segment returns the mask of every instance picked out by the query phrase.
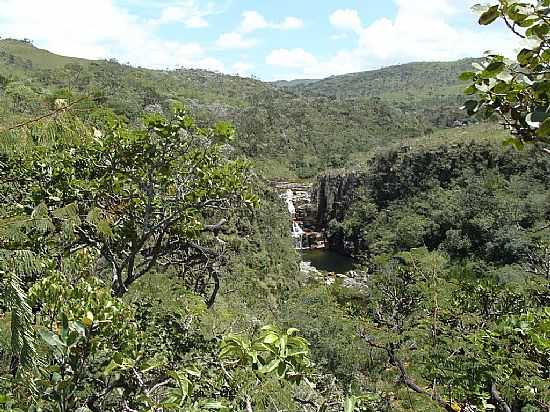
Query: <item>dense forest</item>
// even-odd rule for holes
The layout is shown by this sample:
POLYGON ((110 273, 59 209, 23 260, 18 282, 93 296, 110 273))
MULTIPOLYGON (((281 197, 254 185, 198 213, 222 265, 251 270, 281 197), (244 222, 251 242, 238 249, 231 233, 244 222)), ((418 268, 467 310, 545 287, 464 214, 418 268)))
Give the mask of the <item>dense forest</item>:
POLYGON ((540 0, 537 5, 503 1, 480 9, 482 26, 503 18, 517 34, 536 40, 512 62, 498 55, 443 63, 415 63, 324 79, 272 83, 200 70, 151 70, 109 61, 93 61, 61 56, 36 48, 30 40, 0 39, 0 411, 194 411, 381 412, 446 411, 549 412, 550 408, 550 116, 548 1, 540 0), (305 269, 291 236, 292 222, 277 185, 290 183, 311 185, 309 213, 330 250, 354 258, 355 269, 344 276, 305 269))

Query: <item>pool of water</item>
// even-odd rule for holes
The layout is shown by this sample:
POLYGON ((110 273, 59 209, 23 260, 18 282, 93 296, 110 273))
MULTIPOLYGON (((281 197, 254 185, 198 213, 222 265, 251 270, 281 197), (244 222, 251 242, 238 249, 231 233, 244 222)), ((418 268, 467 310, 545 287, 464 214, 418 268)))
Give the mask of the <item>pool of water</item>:
POLYGON ((307 250, 301 251, 302 257, 303 260, 309 262, 317 269, 321 271, 332 272, 343 274, 354 269, 354 264, 355 262, 351 257, 343 256, 333 251, 321 249, 317 249, 315 250, 307 250))

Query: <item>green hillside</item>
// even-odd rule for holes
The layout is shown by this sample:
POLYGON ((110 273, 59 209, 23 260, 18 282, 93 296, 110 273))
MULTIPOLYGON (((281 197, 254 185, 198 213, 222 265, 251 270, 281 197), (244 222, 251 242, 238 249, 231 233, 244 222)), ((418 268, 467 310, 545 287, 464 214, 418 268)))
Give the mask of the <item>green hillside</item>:
POLYGON ((460 108, 463 100, 458 74, 470 67, 471 60, 448 63, 417 63, 319 80, 299 80, 288 82, 265 83, 258 80, 200 70, 183 69, 171 71, 142 69, 120 64, 115 61, 90 61, 59 56, 37 48, 27 41, 0 40, 0 73, 6 80, 3 107, 11 107, 3 116, 12 119, 44 112, 54 97, 93 95, 105 106, 135 122, 147 110, 166 109, 173 100, 182 101, 202 120, 227 120, 235 123, 239 132, 236 144, 241 153, 258 160, 259 167, 267 173, 287 177, 310 178, 327 168, 345 167, 351 157, 357 158, 374 148, 405 139, 422 136, 435 128, 452 126, 467 118, 460 108))
POLYGON ((301 95, 316 96, 328 96, 340 99, 380 99, 405 111, 413 111, 420 114, 432 124, 436 126, 452 126, 455 120, 462 120, 460 108, 464 100, 463 91, 465 87, 463 82, 457 80, 460 74, 471 69, 476 59, 464 59, 456 62, 423 62, 392 66, 376 70, 331 77, 317 81, 289 82, 277 82, 277 86, 301 95))
MULTIPOLYGON (((0 411, 105 412, 215 412, 549 412, 550 396, 550 157, 545 141, 523 146, 496 122, 471 120, 460 108, 465 98, 458 77, 474 60, 443 63, 415 63, 318 80, 296 80, 272 83, 202 70, 149 70, 108 60, 92 61, 55 55, 24 41, 0 40, 0 411)), ((538 110, 550 103, 543 75, 521 100, 538 110)), ((550 135, 549 119, 534 123, 535 110, 527 115, 530 137, 550 135)), ((481 85, 506 64, 498 60, 473 79, 481 85)), ((540 27, 548 41, 540 42, 541 60, 550 53, 549 24, 540 27)), ((500 10, 490 6, 481 21, 494 19, 500 10)), ((526 85, 509 89, 511 99, 526 85)))
POLYGON ((4 64, 16 65, 20 64, 27 68, 42 69, 57 69, 62 68, 68 64, 79 64, 86 65, 91 61, 74 57, 68 57, 55 54, 43 49, 40 49, 33 46, 29 42, 12 39, 0 39, 0 60, 4 64))
POLYGON ((334 76, 317 81, 277 82, 277 86, 287 88, 295 92, 303 94, 316 94, 341 98, 362 97, 379 97, 383 99, 402 101, 411 97, 417 99, 438 96, 455 96, 462 93, 463 83, 457 79, 462 72, 469 70, 476 59, 464 59, 456 62, 419 62, 392 66, 377 70, 334 76))

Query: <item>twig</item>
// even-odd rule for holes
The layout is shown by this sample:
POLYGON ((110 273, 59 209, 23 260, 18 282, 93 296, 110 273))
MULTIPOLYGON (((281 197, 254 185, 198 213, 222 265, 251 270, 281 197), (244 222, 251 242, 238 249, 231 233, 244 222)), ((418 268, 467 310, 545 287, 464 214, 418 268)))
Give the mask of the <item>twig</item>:
POLYGON ((68 111, 74 106, 81 102, 90 98, 89 96, 85 96, 64 107, 58 108, 44 115, 37 117, 16 125, 7 128, 0 131, 2 133, 9 132, 29 125, 40 121, 46 118, 54 116, 59 113, 63 112, 68 111))
POLYGON ((512 32, 518 36, 523 39, 527 38, 525 37, 527 36, 523 35, 516 30, 515 25, 516 24, 512 25, 506 17, 507 16, 503 16, 503 19, 505 23, 512 32))
POLYGON ((491 391, 491 395, 498 405, 499 409, 500 409, 504 412, 512 412, 510 407, 502 397, 496 388, 496 384, 492 383, 490 391, 491 391))
POLYGON ((390 364, 398 368, 399 372, 399 379, 403 384, 416 393, 424 395, 432 399, 448 412, 456 412, 451 404, 443 399, 435 392, 429 393, 413 381, 408 374, 403 362, 396 354, 396 348, 394 344, 384 345, 377 344, 372 338, 364 334, 364 332, 360 332, 359 335, 372 347, 385 351, 388 356, 390 364))

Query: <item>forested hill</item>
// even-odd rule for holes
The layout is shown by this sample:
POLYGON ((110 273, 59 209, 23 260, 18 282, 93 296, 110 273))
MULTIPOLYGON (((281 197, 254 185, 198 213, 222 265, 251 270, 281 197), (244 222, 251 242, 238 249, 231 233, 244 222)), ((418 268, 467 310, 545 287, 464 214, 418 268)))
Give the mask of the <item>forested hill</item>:
POLYGON ((274 82, 274 85, 301 94, 332 96, 342 98, 375 97, 391 100, 402 100, 406 97, 450 96, 463 95, 463 83, 458 80, 459 75, 463 72, 471 70, 471 65, 479 60, 476 59, 464 59, 459 61, 449 62, 419 62, 387 67, 382 69, 334 76, 319 80, 308 80, 282 81, 274 82))
POLYGON ((377 70, 334 76, 316 81, 310 81, 276 82, 275 85, 285 90, 291 91, 300 95, 315 96, 328 96, 340 99, 379 99, 384 102, 405 111, 411 111, 421 115, 430 124, 437 126, 452 126, 455 120, 462 120, 462 113, 459 109, 464 100, 464 83, 458 80, 461 73, 471 70, 472 65, 480 59, 465 59, 454 62, 421 62, 392 66, 377 70))
POLYGON ((269 174, 290 177, 308 178, 329 167, 344 167, 350 159, 370 150, 402 139, 421 136, 436 127, 448 127, 467 118, 459 108, 464 100, 460 95, 462 86, 457 79, 459 73, 469 68, 470 62, 413 64, 315 81, 293 81, 285 87, 252 79, 200 70, 153 70, 132 67, 113 61, 95 61, 59 56, 33 46, 31 42, 6 39, 0 41, 0 84, 2 88, 0 118, 21 120, 48 111, 56 97, 74 101, 83 94, 93 96, 96 102, 134 121, 140 118, 144 111, 156 107, 166 108, 173 100, 181 100, 202 120, 229 120, 237 126, 239 135, 235 145, 241 153, 251 158, 262 160, 261 165, 269 174))

